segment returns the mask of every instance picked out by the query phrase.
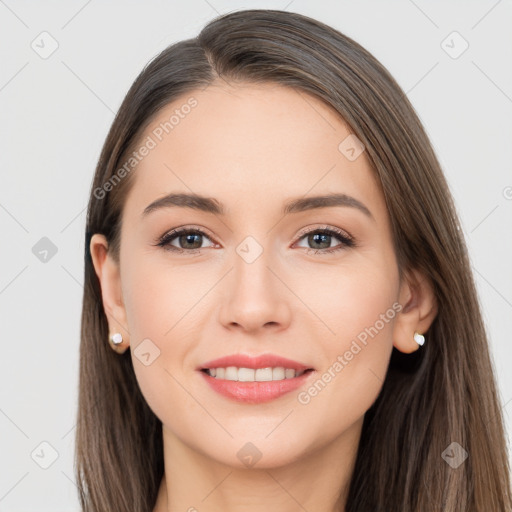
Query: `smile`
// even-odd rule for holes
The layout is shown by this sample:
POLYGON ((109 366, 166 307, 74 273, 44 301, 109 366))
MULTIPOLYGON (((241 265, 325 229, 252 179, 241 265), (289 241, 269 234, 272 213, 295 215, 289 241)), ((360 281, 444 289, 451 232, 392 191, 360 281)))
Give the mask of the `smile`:
POLYGON ((306 384, 316 371, 311 366, 276 354, 266 353, 257 355, 237 353, 205 362, 196 368, 211 390, 224 397, 237 402, 256 404, 271 401, 291 392, 306 384))

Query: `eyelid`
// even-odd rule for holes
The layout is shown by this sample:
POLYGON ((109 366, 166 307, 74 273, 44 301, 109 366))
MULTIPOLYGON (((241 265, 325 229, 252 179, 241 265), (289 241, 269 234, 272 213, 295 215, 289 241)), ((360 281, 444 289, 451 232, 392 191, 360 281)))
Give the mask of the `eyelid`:
POLYGON ((301 229, 297 235, 296 240, 298 240, 305 235, 311 234, 317 232, 322 232, 327 231, 336 233, 338 236, 342 236, 352 241, 354 240, 354 237, 352 236, 346 231, 340 228, 334 226, 322 224, 312 228, 309 226, 301 229))
POLYGON ((216 240, 214 236, 208 229, 198 225, 184 225, 182 226, 178 226, 168 230, 161 236, 157 237, 157 241, 161 240, 161 239, 170 235, 174 235, 178 234, 182 232, 198 232, 203 235, 207 236, 209 238, 213 241, 216 240))

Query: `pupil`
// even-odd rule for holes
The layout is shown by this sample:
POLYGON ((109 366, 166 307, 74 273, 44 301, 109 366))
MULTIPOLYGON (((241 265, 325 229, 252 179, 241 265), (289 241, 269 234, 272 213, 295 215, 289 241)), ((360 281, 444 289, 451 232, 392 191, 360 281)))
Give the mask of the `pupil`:
MULTIPOLYGON (((317 233, 310 236, 310 238, 313 238, 315 244, 316 242, 317 244, 317 237, 322 237, 325 239, 330 237, 330 235, 323 234, 319 233, 317 233)), ((330 244, 328 241, 326 247, 322 247, 324 248, 328 248, 330 245, 330 244)))
MULTIPOLYGON (((182 235, 181 238, 180 242, 185 242, 184 245, 185 245, 190 242, 191 243, 193 244, 193 240, 194 238, 198 238, 202 235, 196 234, 185 234, 187 235, 182 235)), ((200 246, 201 245, 199 241, 199 248, 200 246)))

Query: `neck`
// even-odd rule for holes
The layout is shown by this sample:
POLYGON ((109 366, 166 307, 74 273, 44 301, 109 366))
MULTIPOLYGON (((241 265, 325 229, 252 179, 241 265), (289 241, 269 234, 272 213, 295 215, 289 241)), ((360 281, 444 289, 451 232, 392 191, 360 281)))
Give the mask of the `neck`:
POLYGON ((298 507, 309 512, 344 512, 347 494, 355 463, 362 425, 362 419, 332 442, 319 449, 311 449, 308 454, 285 465, 277 467, 243 468, 229 466, 218 462, 184 444, 164 426, 163 431, 165 472, 153 512, 169 512, 179 510, 191 512, 235 511, 254 512, 264 510, 275 510, 281 512, 296 512, 298 507))

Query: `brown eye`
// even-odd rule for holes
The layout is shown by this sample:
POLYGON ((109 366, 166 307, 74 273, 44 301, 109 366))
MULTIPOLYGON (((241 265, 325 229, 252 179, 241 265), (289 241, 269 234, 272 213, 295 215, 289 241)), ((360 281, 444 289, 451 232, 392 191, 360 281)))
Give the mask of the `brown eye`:
POLYGON ((305 248, 308 252, 313 251, 315 254, 320 253, 332 253, 337 251, 355 246, 355 242, 353 238, 341 230, 330 228, 322 228, 313 230, 303 233, 299 240, 305 239, 307 244, 310 246, 305 248), (333 239, 337 239, 340 243, 332 248, 331 245, 333 239))
POLYGON ((158 246, 162 247, 166 250, 182 252, 196 252, 203 248, 202 243, 204 239, 212 241, 205 233, 198 229, 178 228, 167 233, 159 239, 158 246), (178 246, 176 248, 176 242, 178 246))

